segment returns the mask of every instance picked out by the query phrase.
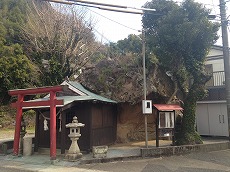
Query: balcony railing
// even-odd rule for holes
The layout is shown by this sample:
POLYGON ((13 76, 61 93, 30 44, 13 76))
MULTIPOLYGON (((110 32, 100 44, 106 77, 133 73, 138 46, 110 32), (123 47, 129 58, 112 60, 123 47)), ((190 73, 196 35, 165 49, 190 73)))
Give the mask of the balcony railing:
POLYGON ((207 87, 218 86, 224 86, 225 84, 225 76, 224 71, 216 71, 215 73, 214 71, 212 77, 206 84, 207 87))

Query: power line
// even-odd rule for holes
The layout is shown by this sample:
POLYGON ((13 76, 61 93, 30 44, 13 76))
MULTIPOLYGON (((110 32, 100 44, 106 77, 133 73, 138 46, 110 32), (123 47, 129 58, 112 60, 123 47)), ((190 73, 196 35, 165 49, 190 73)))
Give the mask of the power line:
POLYGON ((143 8, 139 8, 127 6, 121 5, 111 4, 105 3, 101 3, 90 1, 82 0, 78 1, 80 0, 66 0, 68 1, 82 3, 87 4, 91 4, 99 6, 106 6, 116 8, 130 9, 139 10, 143 12, 144 11, 156 11, 155 9, 143 8))
POLYGON ((88 10, 98 15, 111 21, 122 26, 132 30, 140 32, 140 30, 132 28, 121 23, 109 18, 94 11, 88 8, 88 10))
POLYGON ((74 3, 74 5, 87 6, 85 7, 97 8, 101 10, 111 11, 118 12, 126 13, 137 14, 143 14, 143 12, 137 12, 133 11, 121 10, 117 8, 110 8, 98 6, 90 5, 82 3, 74 3))
POLYGON ((153 12, 157 11, 154 9, 142 8, 130 7, 121 5, 117 5, 111 4, 101 3, 90 1, 80 0, 82 1, 72 0, 41 0, 43 1, 47 1, 51 2, 60 3, 71 5, 78 5, 85 6, 89 7, 96 8, 103 10, 118 12, 126 13, 137 14, 143 14, 145 10, 145 12, 153 12), (128 10, 128 9, 132 9, 133 10, 128 10), (127 10, 124 10, 125 9, 127 10), (134 11, 135 10, 137 11, 134 11))
MULTIPOLYGON (((64 4, 73 5, 78 5, 86 7, 89 7, 88 10, 104 18, 122 26, 131 30, 133 30, 139 32, 141 31, 133 28, 123 24, 119 22, 109 18, 94 11, 89 8, 98 8, 104 10, 119 12, 126 13, 139 14, 143 14, 143 11, 141 12, 128 11, 120 10, 109 8, 100 7, 92 5, 90 5, 90 4, 101 5, 102 3, 91 2, 87 1, 83 1, 81 0, 81 2, 86 2, 89 4, 78 3, 80 1, 76 2, 75 1, 75 0, 64 1, 60 0, 42 0, 44 1, 48 1, 53 2, 60 3, 64 2, 64 4)), ((153 9, 138 8, 132 7, 128 7, 120 5, 104 4, 102 5, 108 6, 124 8, 129 8, 141 10, 154 11, 156 11, 153 9)), ((109 42, 112 42, 108 39, 102 34, 95 29, 94 29, 96 32, 109 42)))

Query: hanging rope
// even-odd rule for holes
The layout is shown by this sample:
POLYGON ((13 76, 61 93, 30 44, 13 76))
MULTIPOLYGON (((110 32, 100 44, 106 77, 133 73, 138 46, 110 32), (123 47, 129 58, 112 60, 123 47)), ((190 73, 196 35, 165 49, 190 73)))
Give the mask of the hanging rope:
POLYGON ((49 130, 48 125, 48 123, 46 119, 45 118, 43 124, 44 122, 44 131, 45 131, 49 130))
POLYGON ((62 123, 62 117, 60 113, 59 118, 60 121, 59 126, 59 132, 61 132, 62 128, 61 129, 62 123))
MULTIPOLYGON (((47 117, 39 110, 38 110, 40 114, 40 116, 41 114, 44 119, 43 126, 44 124, 44 131, 45 131, 49 130, 48 123, 48 121, 46 121, 51 119, 47 117)), ((61 108, 56 115, 57 117, 59 114, 59 118, 58 119, 60 120, 59 131, 60 133, 61 131, 61 112, 60 114, 61 110, 61 108)))
MULTIPOLYGON (((38 110, 41 115, 42 115, 44 119, 49 120, 51 119, 49 117, 45 117, 43 114, 40 110, 38 110)), ((61 110, 61 108, 56 115, 57 116, 60 114, 61 110)))

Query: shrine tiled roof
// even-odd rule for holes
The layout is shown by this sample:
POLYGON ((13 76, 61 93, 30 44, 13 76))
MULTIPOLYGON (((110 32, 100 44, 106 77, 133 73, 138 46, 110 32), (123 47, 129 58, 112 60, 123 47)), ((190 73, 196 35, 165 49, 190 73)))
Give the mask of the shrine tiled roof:
MULTIPOLYGON (((79 83, 77 82, 65 81, 60 85, 68 85, 68 90, 71 91, 72 95, 71 94, 67 95, 63 94, 66 92, 62 92, 64 93, 56 96, 57 100, 63 100, 64 104, 62 105, 57 106, 57 107, 61 107, 72 103, 74 102, 85 101, 99 102, 112 103, 114 104, 118 102, 115 101, 96 94, 88 90, 79 83)), ((49 100, 49 94, 42 98, 31 100, 30 100, 27 102, 34 101, 45 101, 49 100)), ((38 106, 36 107, 27 107, 23 109, 34 108, 47 108, 44 106, 38 106)))

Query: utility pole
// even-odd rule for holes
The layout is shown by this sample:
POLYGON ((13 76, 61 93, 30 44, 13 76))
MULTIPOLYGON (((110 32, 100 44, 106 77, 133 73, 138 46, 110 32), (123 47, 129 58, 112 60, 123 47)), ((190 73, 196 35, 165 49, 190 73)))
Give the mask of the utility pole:
MULTIPOLYGON (((143 65, 143 84, 144 96, 144 100, 148 99, 147 98, 146 80, 146 66, 145 61, 146 63, 145 52, 145 31, 143 27, 142 32, 142 49, 143 65)), ((147 128, 148 130, 147 114, 144 114, 145 122, 145 145, 147 149, 148 147, 148 132, 147 128)))
POLYGON ((226 4, 225 0, 220 0, 220 9, 221 21, 222 35, 223 53, 224 64, 225 78, 225 85, 226 93, 227 109, 228 123, 229 139, 230 141, 230 66, 229 53, 228 36, 228 32, 227 28, 228 22, 226 16, 226 4))

